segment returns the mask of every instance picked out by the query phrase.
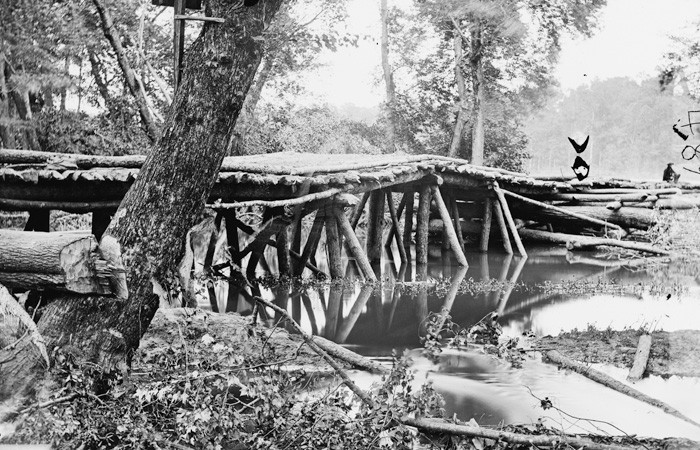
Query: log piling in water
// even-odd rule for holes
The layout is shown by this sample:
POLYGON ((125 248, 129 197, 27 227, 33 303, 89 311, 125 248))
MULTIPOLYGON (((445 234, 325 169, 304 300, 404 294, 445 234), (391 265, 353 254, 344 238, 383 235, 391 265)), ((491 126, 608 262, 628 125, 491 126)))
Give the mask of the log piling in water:
POLYGON ((409 190, 404 194, 405 206, 404 218, 403 241, 404 246, 407 257, 407 261, 411 261, 411 247, 413 226, 415 194, 413 190, 409 190))
POLYGON ((416 239, 416 264, 427 264, 428 260, 428 241, 429 219, 431 196, 431 190, 429 184, 424 184, 420 186, 419 195, 419 202, 417 214, 416 239))
POLYGON ((340 238, 338 231, 337 221, 336 217, 333 213, 332 206, 326 209, 325 220, 326 244, 329 268, 331 279, 338 279, 343 277, 344 273, 341 255, 340 238))
POLYGON ((373 282, 377 282, 377 278, 367 257, 363 250, 359 241, 350 223, 342 209, 336 207, 334 211, 340 231, 346 240, 351 254, 357 262, 366 280, 373 282))
POLYGON ((511 246, 508 229, 505 220, 502 209, 499 202, 493 199, 491 202, 493 213, 499 226, 499 228, 505 253, 511 255, 513 254, 512 246, 511 246))
POLYGON ((484 201, 484 211, 482 223, 482 231, 480 241, 480 251, 485 254, 488 251, 490 232, 492 221, 492 200, 490 197, 486 197, 484 201))
POLYGON ((459 241, 446 205, 442 197, 439 187, 435 185, 430 186, 432 196, 434 199, 443 222, 444 231, 448 238, 451 247, 459 265, 464 267, 468 267, 468 263, 461 247, 459 241))
POLYGON ((371 264, 377 264, 381 263, 382 247, 383 221, 384 217, 384 193, 380 190, 374 191, 370 194, 366 245, 367 249, 367 256, 371 264))

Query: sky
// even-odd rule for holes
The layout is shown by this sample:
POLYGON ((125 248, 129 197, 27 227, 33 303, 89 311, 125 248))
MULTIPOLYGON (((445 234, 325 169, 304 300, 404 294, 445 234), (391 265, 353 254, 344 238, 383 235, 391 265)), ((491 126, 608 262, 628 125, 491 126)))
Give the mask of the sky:
MULTIPOLYGON (((608 0, 607 6, 601 11, 598 30, 592 38, 565 39, 555 73, 565 91, 587 83, 596 78, 602 79, 625 76, 638 80, 654 76, 663 54, 673 46, 669 35, 680 32, 694 20, 700 19, 700 0, 608 0)), ((364 42, 357 48, 326 55, 324 59, 328 65, 309 77, 309 85, 313 86, 314 100, 321 100, 338 106, 348 103, 366 107, 377 106, 383 100, 383 87, 375 85, 380 76, 379 25, 379 2, 371 0, 350 0, 348 26, 351 32, 370 35, 374 38, 364 42), (368 3, 376 5, 376 11, 367 7, 368 3)), ((389 5, 406 3, 410 0, 389 0, 389 5)))

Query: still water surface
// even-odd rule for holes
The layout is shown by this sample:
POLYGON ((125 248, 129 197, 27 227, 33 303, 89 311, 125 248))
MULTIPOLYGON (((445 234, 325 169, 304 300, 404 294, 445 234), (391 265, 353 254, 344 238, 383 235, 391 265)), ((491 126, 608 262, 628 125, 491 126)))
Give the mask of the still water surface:
MULTIPOLYGON (((446 401, 446 413, 467 420, 473 418, 481 425, 496 425, 500 423, 535 423, 539 420, 568 432, 624 433, 658 437, 677 436, 700 440, 700 430, 657 409, 606 388, 578 374, 560 371, 553 365, 542 363, 538 354, 530 356, 519 369, 478 351, 446 350, 436 364, 420 355, 420 334, 425 331, 425 319, 429 313, 448 309, 455 323, 468 328, 496 310, 505 334, 516 337, 530 331, 539 337, 591 326, 601 329, 650 328, 660 330, 700 330, 700 275, 681 263, 641 270, 622 267, 605 267, 582 252, 574 256, 559 248, 530 248, 528 259, 496 253, 468 253, 469 268, 465 270, 456 266, 436 248, 431 249, 431 260, 426 269, 399 265, 397 256, 388 253, 381 269, 382 287, 374 290, 357 286, 318 286, 299 290, 283 288, 261 289, 260 294, 282 306, 308 331, 349 347, 360 353, 388 363, 393 350, 407 351, 412 358, 417 382, 431 381, 446 401), (456 293, 448 289, 418 289, 415 280, 466 282, 501 282, 489 293, 456 293), (565 294, 541 290, 543 285, 565 282, 577 282, 572 292, 565 294), (542 410, 538 398, 548 397, 559 410, 542 410), (623 290, 611 288, 611 283, 627 287, 623 290)), ((700 422, 700 379, 675 377, 665 380, 651 376, 635 384, 635 388, 668 403, 695 421, 700 422)), ((251 306, 242 295, 233 301, 227 299, 227 286, 223 282, 218 288, 217 303, 208 306, 220 311, 250 312, 251 306)), ((597 365, 599 369, 621 381, 625 380, 627 370, 597 365)), ((378 378, 358 372, 355 379, 366 388, 378 378)), ((354 261, 347 261, 347 279, 359 277, 354 261)), ((269 253, 267 261, 274 261, 275 253, 269 253)))

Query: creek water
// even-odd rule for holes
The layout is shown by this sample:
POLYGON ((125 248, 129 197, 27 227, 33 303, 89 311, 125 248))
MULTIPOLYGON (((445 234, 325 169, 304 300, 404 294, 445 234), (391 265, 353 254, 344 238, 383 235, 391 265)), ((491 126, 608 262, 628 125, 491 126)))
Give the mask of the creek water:
MULTIPOLYGON (((556 335, 563 331, 584 330, 591 326, 601 330, 609 329, 700 330, 700 273, 678 262, 641 269, 610 267, 615 262, 591 258, 585 251, 572 255, 561 248, 543 247, 529 248, 527 259, 498 253, 467 253, 469 268, 465 270, 455 265, 448 253, 432 247, 428 267, 400 266, 397 255, 387 252, 382 266, 375 269, 384 281, 379 289, 362 288, 358 285, 308 286, 302 289, 286 288, 259 289, 262 296, 286 308, 306 331, 326 337, 355 351, 388 364, 394 351, 406 351, 411 357, 418 384, 429 380, 444 398, 446 414, 465 420, 473 418, 482 425, 545 423, 571 433, 582 432, 620 434, 660 437, 677 436, 700 441, 700 429, 667 414, 658 409, 602 386, 578 374, 558 370, 555 365, 543 363, 539 354, 530 352, 520 368, 514 368, 507 362, 476 350, 445 350, 436 363, 422 356, 420 336, 424 333, 428 315, 446 308, 455 324, 468 328, 496 311, 505 335, 520 336, 527 332, 536 336, 556 335), (447 282, 492 287, 485 292, 477 288, 455 294, 447 282), (539 404, 546 396, 556 408, 544 410, 539 404), (417 279, 439 287, 424 290, 417 279), (563 283, 566 289, 555 289, 563 283)), ((700 379, 674 376, 667 379, 651 376, 633 384, 637 390, 666 402, 693 420, 700 422, 700 379)), ((251 306, 243 296, 228 296, 226 283, 218 285, 217 301, 203 307, 250 314, 251 306)), ((628 370, 602 365, 593 366, 624 382, 628 370)), ((358 372, 353 376, 365 388, 378 381, 377 377, 358 372)), ((347 261, 346 279, 360 278, 354 261, 347 261)), ((276 254, 271 252, 266 255, 271 266, 276 254)), ((275 317, 267 317, 267 322, 274 325, 275 317)), ((318 260, 319 267, 324 270, 325 261, 318 260)))

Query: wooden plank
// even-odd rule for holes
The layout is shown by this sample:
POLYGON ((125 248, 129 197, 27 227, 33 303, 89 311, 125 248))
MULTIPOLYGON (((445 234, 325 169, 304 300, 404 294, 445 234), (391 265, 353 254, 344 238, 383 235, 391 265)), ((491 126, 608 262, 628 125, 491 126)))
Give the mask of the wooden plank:
POLYGON ((646 333, 639 336, 638 344, 632 368, 631 368, 627 378, 628 381, 636 382, 641 379, 646 369, 651 347, 652 337, 650 334, 646 333))

